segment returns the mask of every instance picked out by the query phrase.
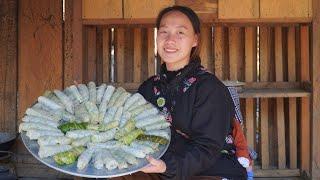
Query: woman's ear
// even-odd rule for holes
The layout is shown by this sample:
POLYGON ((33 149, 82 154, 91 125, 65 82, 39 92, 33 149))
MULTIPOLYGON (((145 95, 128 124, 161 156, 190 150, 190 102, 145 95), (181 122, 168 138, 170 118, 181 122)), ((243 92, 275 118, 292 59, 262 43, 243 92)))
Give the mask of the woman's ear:
POLYGON ((199 36, 200 35, 196 34, 194 36, 194 41, 192 47, 194 47, 198 46, 199 36))

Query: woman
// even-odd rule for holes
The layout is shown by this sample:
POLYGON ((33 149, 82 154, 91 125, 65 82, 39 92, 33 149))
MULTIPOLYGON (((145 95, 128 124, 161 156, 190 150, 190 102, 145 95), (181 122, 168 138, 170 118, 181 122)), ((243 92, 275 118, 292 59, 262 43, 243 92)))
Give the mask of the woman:
MULTIPOLYGON (((150 164, 141 170, 143 173, 150 173, 154 178, 156 173, 163 179, 189 179, 196 176, 195 180, 201 177, 211 177, 215 176, 236 179, 246 179, 246 170, 240 166, 236 158, 232 155, 221 153, 226 143, 225 142, 226 137, 232 130, 231 123, 234 116, 234 108, 232 100, 226 87, 212 74, 206 71, 200 64, 199 52, 200 38, 200 23, 198 17, 190 8, 179 6, 167 7, 159 13, 156 24, 157 30, 157 46, 158 54, 164 62, 161 68, 161 73, 148 79, 140 86, 138 91, 150 102, 159 108, 166 116, 168 121, 171 122, 171 142, 167 151, 161 159, 147 158, 150 164)), ((137 177, 143 178, 147 177, 142 175, 137 177)))

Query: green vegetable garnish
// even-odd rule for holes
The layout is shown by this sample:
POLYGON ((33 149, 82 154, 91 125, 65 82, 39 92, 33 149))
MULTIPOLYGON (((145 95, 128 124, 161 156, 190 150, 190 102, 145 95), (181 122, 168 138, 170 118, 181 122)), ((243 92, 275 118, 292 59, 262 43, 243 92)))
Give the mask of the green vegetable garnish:
POLYGON ((76 123, 78 122, 70 122, 63 124, 57 127, 64 133, 65 133, 69 131, 76 130, 87 129, 88 123, 86 122, 76 123))

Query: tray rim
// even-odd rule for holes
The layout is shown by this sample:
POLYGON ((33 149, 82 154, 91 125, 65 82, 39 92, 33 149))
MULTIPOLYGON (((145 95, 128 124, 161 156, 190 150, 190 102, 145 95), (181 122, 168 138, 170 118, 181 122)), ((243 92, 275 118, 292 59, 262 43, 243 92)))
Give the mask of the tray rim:
MULTIPOLYGON (((132 174, 139 171, 141 169, 149 164, 146 160, 145 158, 137 158, 144 164, 137 166, 139 167, 135 169, 127 172, 117 173, 119 174, 103 175, 95 175, 85 174, 79 173, 82 171, 86 172, 82 170, 79 170, 80 172, 77 172, 69 171, 60 166, 56 164, 51 164, 44 159, 53 158, 51 157, 45 158, 43 159, 38 156, 37 152, 33 152, 29 146, 26 141, 31 141, 38 147, 36 151, 39 151, 39 145, 36 140, 31 140, 26 136, 26 132, 25 131, 20 133, 20 136, 24 145, 30 154, 34 157, 39 161, 49 167, 63 173, 75 176, 89 178, 110 178, 123 176, 132 174)), ((168 148, 171 142, 171 128, 169 127, 165 129, 165 130, 169 132, 169 136, 170 138, 168 144, 164 145, 159 145, 161 146, 165 146, 160 153, 156 157, 151 154, 154 158, 158 159, 162 157, 164 155, 168 148)), ((105 171, 109 171, 108 170, 104 168, 102 169, 96 169, 93 171, 98 171, 100 172, 105 171)), ((72 166, 76 166, 76 163, 75 163, 71 165, 65 165, 69 167, 72 166)), ((93 163, 90 163, 85 169, 89 168, 89 166, 93 163)), ((159 151, 155 153, 159 153, 159 151)))

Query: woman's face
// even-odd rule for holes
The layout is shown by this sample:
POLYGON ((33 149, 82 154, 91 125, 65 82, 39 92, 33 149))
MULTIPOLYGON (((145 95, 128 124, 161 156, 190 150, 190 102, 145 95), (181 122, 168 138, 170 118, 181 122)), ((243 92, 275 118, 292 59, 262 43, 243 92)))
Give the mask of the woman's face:
POLYGON ((198 37, 195 33, 191 23, 187 16, 182 13, 178 11, 171 11, 163 16, 161 20, 159 29, 157 33, 157 49, 158 53, 162 59, 166 64, 167 69, 172 71, 173 70, 177 70, 182 68, 189 63, 190 55, 192 47, 198 46, 198 37))

